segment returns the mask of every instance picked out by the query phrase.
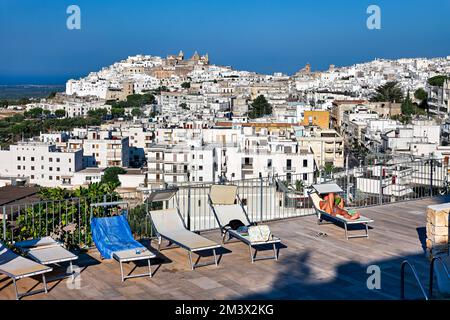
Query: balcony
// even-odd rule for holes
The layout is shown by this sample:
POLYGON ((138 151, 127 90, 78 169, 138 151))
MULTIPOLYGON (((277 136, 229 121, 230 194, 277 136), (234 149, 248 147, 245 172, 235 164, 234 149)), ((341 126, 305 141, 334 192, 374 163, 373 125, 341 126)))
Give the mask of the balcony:
POLYGON ((283 167, 283 171, 286 172, 295 172, 296 170, 296 168, 294 167, 283 167))
POLYGON ((178 169, 169 168, 165 168, 164 170, 164 174, 175 175, 187 175, 189 173, 188 169, 176 168, 178 169))
POLYGON ((163 173, 164 171, 164 169, 160 168, 148 168, 148 173, 163 173))
POLYGON ((249 164, 242 164, 241 167, 242 170, 253 170, 253 164, 251 163, 249 164))
POLYGON ((162 158, 150 157, 149 159, 148 157, 148 162, 151 163, 160 163, 164 162, 164 159, 162 158))

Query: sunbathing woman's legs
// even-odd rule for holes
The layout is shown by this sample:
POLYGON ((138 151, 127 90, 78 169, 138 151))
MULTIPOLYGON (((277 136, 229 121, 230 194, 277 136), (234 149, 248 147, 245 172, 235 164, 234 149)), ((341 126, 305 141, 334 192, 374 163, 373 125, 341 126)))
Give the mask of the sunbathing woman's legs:
POLYGON ((341 200, 339 204, 335 206, 335 197, 334 193, 329 193, 328 195, 324 197, 324 200, 320 202, 320 209, 324 211, 333 216, 340 215, 346 218, 346 219, 355 220, 359 218, 361 213, 357 213, 353 215, 350 215, 344 208, 343 210, 344 205, 344 201, 341 197, 341 200))
POLYGON ((342 216, 347 219, 354 220, 358 219, 360 217, 360 213, 358 211, 356 214, 352 215, 350 215, 347 211, 343 209, 338 206, 335 206, 332 215, 334 216, 338 214, 342 216))

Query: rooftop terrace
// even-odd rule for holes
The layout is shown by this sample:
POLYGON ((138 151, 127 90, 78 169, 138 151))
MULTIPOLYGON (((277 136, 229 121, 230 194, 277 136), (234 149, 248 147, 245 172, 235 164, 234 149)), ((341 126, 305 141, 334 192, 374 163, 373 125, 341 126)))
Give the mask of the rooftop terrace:
MULTIPOLYGON (((343 228, 335 225, 317 225, 315 215, 268 222, 273 233, 283 239, 278 261, 266 260, 250 262, 248 248, 239 241, 226 244, 218 267, 210 266, 190 270, 186 251, 177 248, 162 251, 158 259, 152 261, 155 270, 153 278, 134 278, 121 282, 119 264, 115 261, 101 260, 98 252, 94 249, 82 254, 77 264, 81 269, 79 288, 70 290, 65 280, 49 283, 49 293, 30 296, 23 299, 249 299, 398 299, 400 291, 400 263, 406 258, 415 265, 423 285, 427 287, 429 264, 424 255, 425 238, 426 208, 429 204, 449 202, 450 197, 446 196, 361 208, 364 215, 374 219, 369 239, 359 239, 345 240, 343 228), (381 290, 369 290, 366 285, 368 266, 374 264, 381 268, 381 290), (318 232, 327 233, 326 237, 317 237, 318 232)), ((0 275, 0 299, 15 299, 14 292, 11 279, 0 275)), ((408 298, 420 298, 419 289, 412 279, 412 275, 408 272, 406 294, 408 298)), ((30 291, 41 285, 37 279, 27 278, 18 281, 19 291, 30 291)), ((220 242, 220 235, 218 229, 200 233, 208 238, 220 242)), ((134 264, 126 265, 125 272, 130 272, 134 264)))

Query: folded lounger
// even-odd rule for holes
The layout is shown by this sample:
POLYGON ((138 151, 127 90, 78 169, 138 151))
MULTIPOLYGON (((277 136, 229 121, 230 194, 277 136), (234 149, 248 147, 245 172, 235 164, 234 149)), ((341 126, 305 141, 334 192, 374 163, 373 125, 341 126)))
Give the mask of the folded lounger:
POLYGON ((367 238, 369 237, 368 228, 368 224, 373 222, 373 220, 369 218, 362 216, 355 220, 348 219, 340 215, 334 216, 320 209, 320 202, 323 201, 320 195, 331 193, 340 193, 344 191, 337 185, 335 184, 323 184, 319 185, 312 185, 313 191, 308 194, 312 202, 318 218, 318 224, 322 224, 322 220, 331 220, 332 223, 340 223, 344 225, 345 232, 345 236, 347 240, 351 238, 359 238, 363 237, 367 238), (365 233, 356 235, 348 235, 348 225, 363 225, 365 228, 365 233))
POLYGON ((188 251, 190 264, 192 270, 196 267, 204 266, 214 264, 217 266, 217 262, 216 249, 222 246, 215 242, 188 230, 185 226, 184 222, 178 213, 176 208, 162 210, 150 211, 150 215, 158 237, 158 250, 161 250, 161 242, 163 238, 188 251), (193 263, 192 258, 192 253, 195 253, 207 250, 212 250, 214 257, 214 263, 193 263))
POLYGON ((152 277, 151 266, 150 259, 156 257, 155 253, 150 252, 147 248, 133 238, 127 219, 125 215, 117 215, 119 216, 96 218, 91 218, 91 228, 93 240, 102 257, 106 259, 114 258, 116 260, 120 263, 121 277, 122 281, 129 278, 144 276, 152 277), (149 273, 124 276, 122 262, 138 261, 136 260, 147 260, 149 273))
POLYGON ((14 246, 29 257, 35 261, 43 265, 58 264, 62 262, 69 262, 70 268, 70 275, 73 281, 75 276, 72 261, 79 259, 76 255, 64 248, 63 244, 57 241, 50 237, 43 237, 14 243, 14 246))
POLYGON ((237 194, 237 186, 231 185, 212 185, 209 194, 209 203, 219 225, 222 235, 222 243, 224 243, 227 234, 230 240, 233 237, 243 242, 249 246, 250 256, 252 263, 256 260, 273 259, 278 260, 278 253, 276 244, 281 242, 281 239, 274 237, 270 240, 266 241, 252 242, 248 236, 245 236, 234 230, 229 227, 229 222, 232 220, 239 220, 247 226, 257 225, 250 221, 246 212, 243 207, 239 197, 237 194), (267 257, 256 257, 257 251, 257 247, 263 245, 271 245, 273 246, 274 255, 267 257), (252 247, 256 251, 252 254, 252 247), (236 200, 239 204, 235 204, 235 200, 236 200))
POLYGON ((26 258, 16 254, 5 246, 4 244, 0 242, 0 273, 4 274, 10 277, 13 281, 14 286, 15 290, 16 300, 20 299, 21 297, 43 292, 47 293, 47 286, 46 282, 45 273, 52 271, 52 268, 38 263, 26 258), (18 280, 27 277, 34 276, 37 275, 42 275, 42 280, 45 289, 37 290, 25 293, 19 293, 16 282, 18 280))

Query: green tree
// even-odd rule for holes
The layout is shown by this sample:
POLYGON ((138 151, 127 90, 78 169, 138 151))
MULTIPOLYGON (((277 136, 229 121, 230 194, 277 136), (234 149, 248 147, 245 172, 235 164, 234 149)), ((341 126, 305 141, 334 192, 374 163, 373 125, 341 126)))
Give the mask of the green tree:
POLYGON ((272 113, 272 107, 270 104, 263 95, 259 95, 256 99, 255 98, 250 106, 250 109, 248 113, 249 118, 257 118, 261 117, 265 115, 271 115, 272 113))
POLYGON ((120 107, 112 107, 111 110, 111 114, 113 117, 114 118, 118 118, 123 117, 125 113, 125 109, 120 107))
POLYGON ((185 89, 189 89, 191 87, 190 82, 183 82, 181 85, 181 87, 185 89))
POLYGON ((387 83, 378 87, 375 94, 371 99, 372 101, 377 102, 392 102, 401 103, 403 100, 403 93, 400 87, 399 86, 398 82, 387 82, 387 83))
POLYGON ((185 110, 186 110, 190 109, 188 108, 186 102, 185 104, 184 102, 180 104, 179 107, 185 110))
POLYGON ((24 112, 25 117, 30 118, 35 118, 33 119, 39 118, 44 114, 44 110, 42 108, 38 107, 36 107, 24 112))
POLYGON ((414 96, 417 100, 418 100, 422 101, 427 99, 428 95, 426 91, 422 88, 419 88, 415 91, 414 96))
POLYGON ((302 192, 304 188, 304 181, 302 180, 296 180, 295 184, 295 188, 297 192, 302 192))
POLYGON ((142 116, 142 112, 140 108, 133 108, 131 112, 132 115, 137 117, 141 117, 142 116))
POLYGON ((120 186, 120 182, 118 176, 120 174, 125 174, 126 172, 126 170, 120 167, 108 167, 104 172, 104 174, 101 181, 102 184, 112 183, 117 186, 120 186))
POLYGON ((402 114, 406 116, 411 116, 409 115, 415 114, 415 108, 413 103, 410 97, 410 95, 409 90, 407 94, 407 95, 403 102, 402 101, 401 110, 402 114))
POLYGON ((94 118, 102 119, 103 118, 108 114, 108 110, 105 108, 101 108, 97 109, 92 109, 88 111, 88 116, 94 118))
POLYGON ((145 105, 154 104, 156 103, 156 99, 154 95, 150 93, 146 93, 144 94, 134 94, 127 96, 126 104, 122 106, 125 106, 123 107, 139 108, 143 107, 145 105))
POLYGON ((330 174, 334 172, 335 170, 335 168, 333 164, 331 163, 326 163, 324 167, 324 169, 325 173, 330 174))
POLYGON ((61 118, 65 117, 66 113, 64 109, 58 109, 57 111, 56 109, 54 113, 56 117, 61 118))
POLYGON ((428 84, 432 86, 443 86, 444 82, 449 79, 450 79, 448 76, 444 75, 440 75, 432 77, 427 80, 428 84))

